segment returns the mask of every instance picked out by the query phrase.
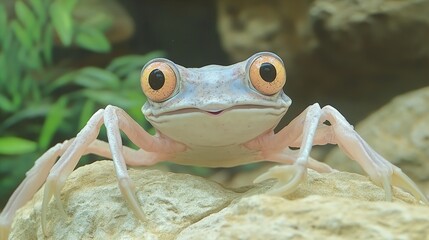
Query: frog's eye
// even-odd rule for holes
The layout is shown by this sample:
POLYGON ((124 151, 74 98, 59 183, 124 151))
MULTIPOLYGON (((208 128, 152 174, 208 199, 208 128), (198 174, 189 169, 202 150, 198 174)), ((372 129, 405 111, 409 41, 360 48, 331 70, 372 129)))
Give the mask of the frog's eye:
POLYGON ((177 83, 177 79, 176 74, 169 62, 161 61, 153 61, 143 68, 141 76, 141 84, 143 91, 147 97, 151 100, 155 102, 161 102, 166 100, 173 95, 175 91, 177 83))
POLYGON ((265 95, 273 95, 277 93, 281 90, 284 85, 286 81, 286 73, 285 68, 282 61, 275 55, 269 53, 265 53, 255 57, 250 64, 248 72, 249 72, 249 78, 252 85, 256 90, 265 95))

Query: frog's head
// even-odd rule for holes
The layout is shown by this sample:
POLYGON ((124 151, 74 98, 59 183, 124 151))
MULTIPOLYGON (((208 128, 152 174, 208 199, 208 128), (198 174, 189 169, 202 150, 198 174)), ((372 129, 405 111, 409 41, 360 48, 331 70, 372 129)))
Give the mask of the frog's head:
POLYGON ((276 54, 265 52, 254 55, 245 61, 229 66, 210 65, 200 68, 185 68, 166 59, 159 58, 151 61, 144 66, 141 76, 141 84, 144 92, 148 99, 142 110, 149 122, 162 134, 190 146, 221 146, 244 143, 275 127, 286 112, 291 103, 290 98, 283 92, 282 88, 286 80, 286 72, 282 61, 276 54))

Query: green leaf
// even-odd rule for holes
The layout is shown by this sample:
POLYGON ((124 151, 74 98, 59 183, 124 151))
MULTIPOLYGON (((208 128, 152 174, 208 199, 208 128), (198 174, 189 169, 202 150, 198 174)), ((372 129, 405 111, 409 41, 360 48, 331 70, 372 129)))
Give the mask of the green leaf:
POLYGON ((29 2, 32 8, 35 12, 38 17, 38 18, 41 23, 43 23, 45 22, 47 17, 46 12, 47 12, 44 3, 41 1, 43 0, 30 0, 29 2))
POLYGON ((15 11, 18 18, 19 19, 23 22, 21 23, 26 23, 26 22, 31 20, 35 23, 36 19, 33 13, 23 1, 16 1, 15 6, 15 11))
POLYGON ((137 87, 134 86, 134 87, 127 89, 123 89, 117 93, 121 98, 125 98, 126 99, 130 102, 136 107, 141 108, 141 107, 146 101, 146 97, 143 93, 141 88, 137 87))
POLYGON ((109 104, 118 106, 124 108, 126 108, 133 105, 133 101, 130 100, 122 97, 117 92, 105 90, 98 90, 86 89, 81 91, 82 95, 86 97, 93 100, 98 103, 102 105, 109 105, 109 104))
POLYGON ((67 103, 67 98, 63 97, 61 97, 53 106, 50 110, 45 120, 39 139, 39 145, 41 149, 47 149, 55 133, 60 126, 64 119, 66 115, 67 111, 66 107, 67 103))
MULTIPOLYGON (((44 116, 48 113, 48 107, 45 105, 39 105, 41 104, 34 106, 30 106, 26 108, 20 110, 16 112, 10 117, 5 120, 1 123, 0 131, 9 128, 14 125, 22 121, 44 116)), ((32 121, 27 121, 30 122, 32 121)))
POLYGON ((26 62, 29 68, 33 69, 37 69, 42 70, 42 60, 40 55, 38 51, 28 51, 26 57, 27 55, 27 60, 26 62))
POLYGON ((21 95, 26 96, 28 96, 31 90, 35 87, 34 80, 28 74, 27 77, 26 75, 22 81, 21 80, 20 89, 21 95))
POLYGON ((75 8, 78 1, 79 0, 57 0, 61 6, 63 8, 70 13, 72 13, 72 12, 75 8))
POLYGON ((31 50, 33 46, 32 45, 31 37, 28 32, 26 32, 22 25, 18 22, 15 20, 13 20, 11 24, 11 26, 16 36, 20 42, 25 48, 26 49, 31 50))
POLYGON ((15 108, 15 107, 12 102, 12 101, 5 97, 6 96, 0 95, 0 109, 5 112, 10 112, 14 110, 15 108))
POLYGON ((1 68, 0 75, 0 86, 6 85, 8 80, 7 77, 7 73, 8 71, 6 65, 7 67, 7 63, 6 58, 4 52, 0 52, 0 70, 1 68))
POLYGON ((42 43, 42 53, 45 61, 49 64, 53 63, 52 62, 52 58, 53 42, 53 29, 52 25, 48 25, 45 30, 42 43))
POLYGON ((12 136, 8 137, 0 137, 0 154, 11 155, 21 154, 33 152, 37 149, 37 143, 33 141, 26 139, 17 137, 13 137, 12 136))
POLYGON ((127 74, 131 72, 136 70, 140 71, 145 64, 152 59, 160 57, 165 56, 165 53, 162 51, 155 51, 142 55, 129 55, 121 57, 116 58, 108 65, 106 69, 116 74, 117 76, 122 77, 127 76, 127 74))
POLYGON ((55 29, 61 41, 65 46, 69 46, 72 44, 73 32, 73 23, 72 16, 71 12, 64 8, 63 8, 61 4, 57 1, 52 4, 50 8, 50 15, 55 29))
POLYGON ((47 87, 47 92, 50 93, 54 91, 59 88, 63 87, 69 84, 74 81, 75 81, 77 74, 78 76, 78 71, 74 71, 66 73, 58 78, 54 81, 48 86, 47 87))
POLYGON ((139 86, 140 82, 140 74, 141 74, 140 70, 135 70, 137 71, 133 71, 129 72, 125 79, 122 82, 122 87, 125 88, 134 88, 134 89, 139 86))
MULTIPOLYGON (((18 58, 20 62, 24 66, 30 69, 40 69, 42 64, 38 52, 30 49, 20 47, 18 51, 18 58)), ((28 72, 28 69, 24 69, 27 70, 28 72)))
POLYGON ((2 42, 6 34, 8 29, 7 22, 7 18, 8 18, 6 10, 2 3, 1 5, 0 3, 0 42, 2 42))
POLYGON ((83 106, 80 116, 79 121, 79 129, 82 129, 87 123, 90 118, 95 112, 95 105, 94 101, 90 100, 87 100, 83 106))
POLYGON ((114 74, 106 70, 94 67, 87 67, 80 70, 78 75, 76 77, 75 82, 80 85, 88 88, 97 89, 104 89, 108 88, 113 89, 118 89, 120 86, 120 81, 118 77, 114 74))
POLYGON ((81 18, 80 25, 86 29, 96 29, 101 31, 105 31, 109 29, 113 24, 115 20, 108 13, 99 11, 100 12, 95 12, 90 9, 88 9, 88 6, 82 4, 82 7, 77 7, 77 11, 81 14, 81 18), (83 6, 86 9, 82 9, 83 6), (87 13, 83 13, 84 10, 87 13))
POLYGON ((43 88, 43 84, 41 87, 41 84, 38 84, 38 81, 32 78, 29 78, 29 80, 33 83, 33 87, 31 88, 32 100, 34 104, 41 104, 41 102, 47 97, 43 95, 42 91, 44 87, 43 88))
POLYGON ((95 29, 82 29, 77 33, 76 40, 77 45, 85 49, 101 53, 109 52, 111 49, 110 43, 109 42, 105 35, 99 30, 95 29))
POLYGON ((31 33, 32 40, 36 40, 35 41, 40 39, 40 30, 37 26, 37 20, 34 14, 26 4, 22 1, 16 1, 15 6, 15 11, 18 18, 23 25, 25 27, 26 31, 31 33))
MULTIPOLYGON (((14 44, 16 44, 16 40, 14 36, 15 35, 11 33, 13 32, 8 32, 4 37, 1 43, 2 52, 6 57, 7 53, 9 56, 10 54, 14 49, 10 47, 14 44)), ((9 61, 11 60, 9 59, 8 59, 9 61)))

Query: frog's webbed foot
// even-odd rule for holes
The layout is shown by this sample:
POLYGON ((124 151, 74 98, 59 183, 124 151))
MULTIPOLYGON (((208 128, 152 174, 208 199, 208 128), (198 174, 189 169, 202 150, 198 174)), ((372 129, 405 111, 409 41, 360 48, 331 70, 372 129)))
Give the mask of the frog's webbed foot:
POLYGON ((139 202, 135 193, 136 193, 135 187, 131 179, 129 178, 124 178, 119 180, 119 186, 122 194, 128 206, 139 220, 143 222, 144 222, 146 218, 145 217, 139 202))
POLYGON ((60 213, 64 219, 67 219, 67 215, 64 209, 63 203, 61 202, 60 195, 61 190, 63 186, 63 183, 51 176, 49 176, 45 183, 44 193, 42 203, 41 215, 41 219, 42 229, 46 237, 47 233, 46 227, 47 225, 47 213, 48 205, 53 196, 58 209, 60 210, 60 213))
MULTIPOLYGON (((274 135, 268 138, 258 139, 248 144, 247 146, 261 149, 269 153, 268 158, 275 162, 281 162, 286 163, 291 161, 287 159, 287 155, 275 154, 288 147, 300 147, 298 156, 294 162, 295 165, 311 167, 313 162, 308 157, 312 145, 337 144, 348 157, 358 162, 368 175, 373 182, 385 189, 385 199, 391 201, 393 197, 392 186, 397 186, 410 193, 419 201, 428 204, 429 202, 426 196, 422 193, 414 182, 397 167, 385 159, 369 146, 359 135, 341 114, 334 108, 330 106, 326 106, 322 108, 317 103, 310 106, 287 126, 274 135)), ((330 171, 330 169, 322 164, 313 164, 312 168, 330 171)), ((290 179, 291 184, 286 184, 290 190, 296 185, 296 177, 290 179)), ((270 175, 279 176, 269 172, 268 174, 258 179, 266 179, 270 175)))
POLYGON ((394 186, 399 187, 410 193, 419 201, 421 201, 427 204, 429 203, 426 196, 422 193, 414 182, 404 173, 397 167, 392 164, 370 147, 337 110, 329 106, 327 106, 322 109, 323 113, 322 121, 328 120, 332 125, 328 127, 329 131, 329 134, 321 134, 323 131, 316 133, 315 140, 315 144, 332 143, 337 144, 345 153, 349 157, 359 163, 369 176, 372 181, 380 186, 382 186, 385 191, 385 199, 391 202, 393 198, 392 187, 394 186))
POLYGON ((146 166, 155 164, 159 159, 155 153, 164 152, 172 153, 186 150, 184 145, 158 137, 153 137, 142 128, 129 116, 123 110, 113 106, 109 106, 98 111, 91 117, 86 125, 72 141, 67 141, 62 144, 58 144, 50 149, 37 160, 34 167, 28 172, 26 177, 11 197, 0 215, 0 240, 7 239, 16 211, 32 198, 39 188, 45 183, 41 214, 42 231, 47 236, 47 216, 50 200, 53 198, 63 217, 67 217, 66 211, 60 198, 60 192, 65 183, 67 178, 73 170, 82 156, 91 153, 113 159, 116 174, 121 192, 127 204, 139 220, 144 220, 144 215, 135 193, 135 189, 127 171, 127 165, 138 166, 146 166), (137 150, 122 146, 120 133, 121 129, 141 150, 137 150), (109 143, 107 143, 96 139, 103 122, 106 126, 109 143))
POLYGON ((425 195, 419 188, 415 183, 415 182, 408 177, 405 173, 403 173, 401 169, 397 168, 396 167, 392 176, 392 181, 394 186, 397 186, 409 192, 419 201, 421 201, 426 204, 429 205, 429 201, 425 195))
POLYGON ((254 183, 259 183, 268 179, 276 179, 279 181, 266 193, 271 195, 284 196, 293 192, 296 190, 301 182, 305 181, 307 174, 307 167, 295 164, 293 165, 289 165, 275 166, 270 169, 265 173, 261 175, 254 180, 254 183))
POLYGON ((387 201, 392 201, 393 197, 392 190, 392 186, 398 187, 410 193, 415 197, 417 201, 420 201, 426 204, 429 204, 428 200, 424 193, 418 187, 413 180, 412 180, 404 173, 403 173, 401 169, 393 165, 390 165, 392 171, 388 172, 384 172, 381 174, 377 174, 372 176, 370 175, 370 179, 375 183, 383 187, 385 193, 385 197, 387 201))

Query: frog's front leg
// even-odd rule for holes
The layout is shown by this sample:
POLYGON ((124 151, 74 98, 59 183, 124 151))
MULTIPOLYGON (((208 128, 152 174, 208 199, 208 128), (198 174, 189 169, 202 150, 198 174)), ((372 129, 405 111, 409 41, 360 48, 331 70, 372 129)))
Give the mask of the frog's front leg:
MULTIPOLYGON (((311 145, 337 144, 351 159, 356 160, 367 173, 372 181, 384 188, 387 200, 392 200, 392 185, 400 187, 414 195, 419 200, 428 203, 426 196, 422 193, 413 181, 398 168, 385 159, 369 146, 358 134, 342 115, 335 108, 328 106, 321 108, 317 103, 306 109, 306 111, 295 119, 286 127, 276 134, 269 136, 262 137, 259 140, 249 143, 249 147, 256 147, 261 148, 269 160, 271 154, 275 154, 287 147, 301 147, 302 154, 298 157, 293 165, 293 168, 303 169, 299 166, 304 166, 309 165, 306 155, 310 139, 311 139, 311 145), (316 124, 314 118, 318 118, 316 124), (303 146, 306 149, 302 151, 303 146)), ((266 179, 279 174, 280 169, 274 169, 272 173, 268 172, 265 176, 263 175, 257 180, 266 179)), ((283 189, 283 192, 289 193, 295 189, 283 189)), ((296 188, 296 184, 291 186, 296 188)), ((300 173, 300 171, 295 172, 300 173)), ((305 174, 300 175, 305 176, 305 174)))
POLYGON ((101 109, 92 116, 86 125, 73 140, 58 144, 49 150, 36 161, 35 165, 27 174, 26 178, 12 195, 5 208, 0 215, 0 239, 6 239, 14 216, 17 209, 21 207, 31 198, 45 181, 45 186, 42 207, 42 228, 46 236, 46 216, 49 200, 53 197, 62 213, 65 214, 60 198, 60 191, 70 173, 74 169, 82 155, 91 153, 113 159, 120 189, 129 207, 139 219, 145 218, 136 199, 131 180, 128 175, 126 165, 137 166, 151 165, 161 160, 166 156, 171 153, 182 151, 185 149, 185 145, 160 137, 154 137, 149 134, 121 109, 113 106, 109 106, 105 109, 101 109), (134 143, 142 149, 136 150, 122 146, 120 131, 121 129, 130 139, 134 143), (104 142, 96 139, 103 122, 107 130, 109 143, 104 142), (60 157, 58 161, 54 162, 60 157))
MULTIPOLYGON (((300 129, 293 128, 290 135, 287 136, 289 140, 293 135, 300 136, 299 153, 295 155, 285 153, 284 149, 292 145, 285 144, 280 147, 275 148, 276 141, 281 141, 278 138, 279 135, 273 135, 269 133, 258 138, 246 144, 247 147, 252 148, 256 148, 262 152, 262 158, 273 161, 287 163, 287 161, 292 161, 293 165, 288 165, 276 166, 272 168, 267 172, 258 177, 254 182, 257 183, 272 178, 278 179, 277 184, 267 193, 277 195, 286 195, 296 190, 301 182, 305 180, 307 172, 307 167, 310 167, 310 157, 309 155, 313 145, 313 141, 321 115, 319 104, 314 104, 306 109, 303 113, 294 120, 291 124, 300 123, 300 129)), ((326 164, 320 165, 325 168, 325 172, 331 170, 326 164)))
POLYGON ((54 197, 59 208, 65 213, 59 199, 60 191, 64 184, 66 179, 73 170, 81 156, 89 151, 108 156, 112 158, 121 193, 126 201, 128 206, 140 220, 144 220, 144 216, 136 197, 133 184, 127 172, 127 165, 142 166, 152 165, 161 160, 170 153, 179 152, 186 149, 185 145, 160 137, 154 137, 149 134, 142 128, 127 114, 122 109, 109 105, 92 116, 87 124, 76 137, 72 144, 71 144, 53 167, 46 180, 42 208, 42 224, 43 230, 46 236, 46 218, 47 206, 50 199, 54 197), (135 151, 122 146, 122 142, 120 132, 121 130, 127 135, 132 142, 143 150, 135 151), (106 127, 110 154, 106 148, 108 144, 96 140, 101 126, 103 122, 106 127))

